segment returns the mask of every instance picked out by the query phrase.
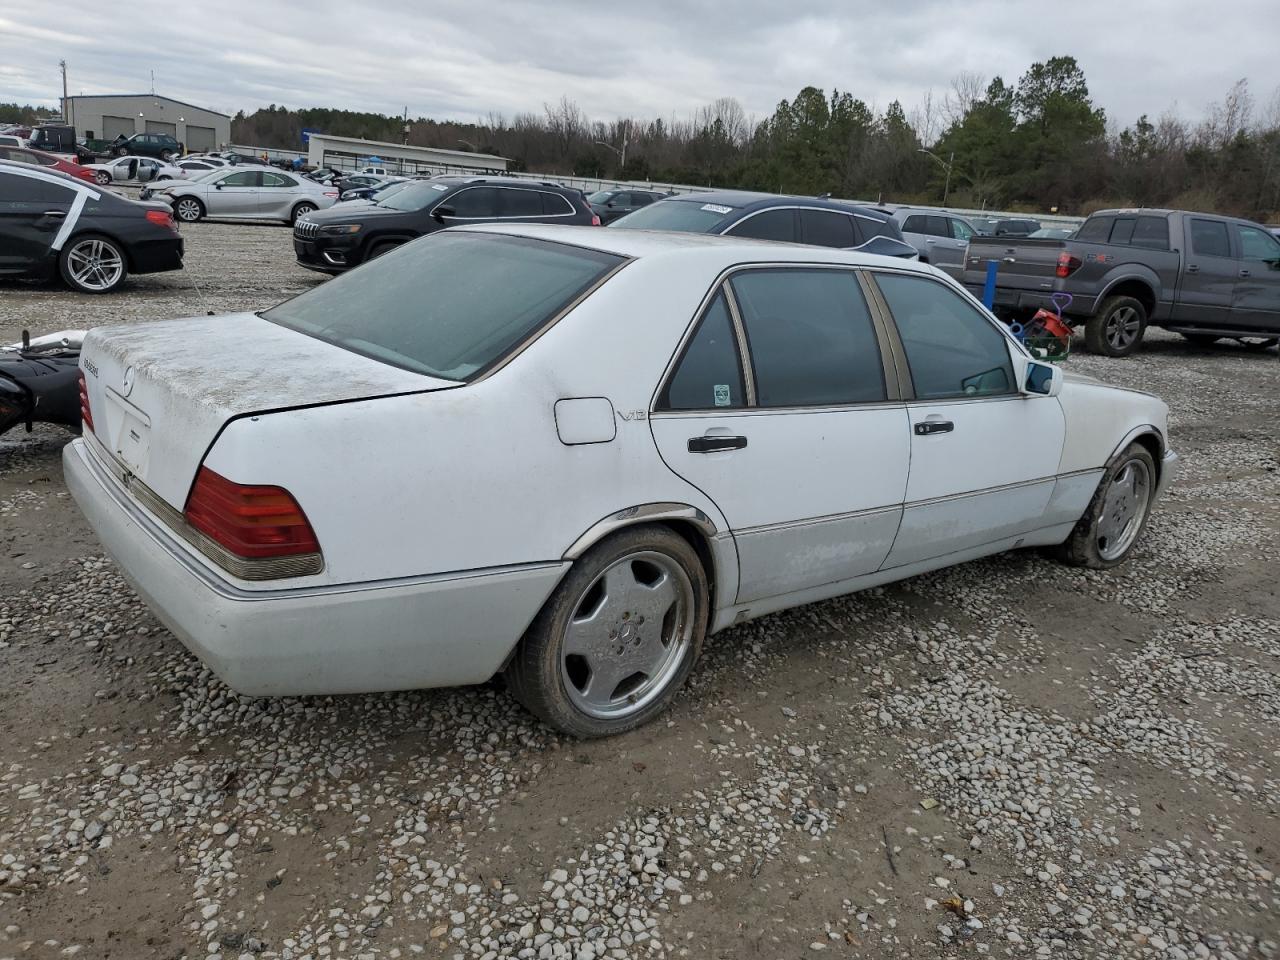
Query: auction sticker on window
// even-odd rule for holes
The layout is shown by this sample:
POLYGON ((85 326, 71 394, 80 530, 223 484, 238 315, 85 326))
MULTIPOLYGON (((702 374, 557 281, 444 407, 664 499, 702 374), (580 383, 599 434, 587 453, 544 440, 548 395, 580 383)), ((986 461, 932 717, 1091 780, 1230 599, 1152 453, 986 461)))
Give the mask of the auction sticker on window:
POLYGON ((714 402, 716 407, 729 406, 731 403, 730 385, 725 384, 716 384, 714 387, 714 402))
POLYGON ((727 214, 731 212, 733 208, 731 207, 708 203, 701 206, 700 210, 722 214, 727 214))

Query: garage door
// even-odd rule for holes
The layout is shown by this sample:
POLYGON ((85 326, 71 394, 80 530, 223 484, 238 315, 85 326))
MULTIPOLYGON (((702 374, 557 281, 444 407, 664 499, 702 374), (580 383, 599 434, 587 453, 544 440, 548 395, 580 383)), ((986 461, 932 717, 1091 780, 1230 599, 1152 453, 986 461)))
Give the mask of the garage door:
POLYGON ((186 149, 191 152, 204 152, 216 150, 215 129, 211 128, 186 124, 186 149))
POLYGON ((103 129, 101 135, 104 139, 110 140, 121 135, 128 137, 133 136, 136 130, 133 118, 109 116, 103 115, 103 129))
POLYGON ((176 139, 176 124, 148 120, 146 123, 146 133, 166 134, 176 139))

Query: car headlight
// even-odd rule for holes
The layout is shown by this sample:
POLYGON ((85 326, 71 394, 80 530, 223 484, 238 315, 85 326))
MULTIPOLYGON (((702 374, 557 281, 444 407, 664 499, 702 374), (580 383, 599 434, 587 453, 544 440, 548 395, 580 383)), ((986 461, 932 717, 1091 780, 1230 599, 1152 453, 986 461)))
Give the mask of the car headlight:
POLYGON ((332 224, 330 225, 324 225, 319 228, 319 233, 326 235, 347 235, 359 232, 362 228, 360 224, 332 224))

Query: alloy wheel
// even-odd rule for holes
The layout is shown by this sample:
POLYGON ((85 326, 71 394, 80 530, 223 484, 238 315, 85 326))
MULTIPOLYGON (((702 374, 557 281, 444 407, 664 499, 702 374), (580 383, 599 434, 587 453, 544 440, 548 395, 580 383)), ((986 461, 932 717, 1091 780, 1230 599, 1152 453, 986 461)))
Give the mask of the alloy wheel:
POLYGON ((98 291, 108 290, 120 281, 124 268, 122 255, 112 244, 99 239, 85 239, 75 244, 68 253, 67 268, 76 284, 86 289, 98 291))
POLYGON ((1096 531, 1098 553, 1104 560, 1111 561, 1123 556, 1132 545, 1141 529, 1152 493, 1152 479, 1147 463, 1135 457, 1124 462, 1113 476, 1104 496, 1096 531))
POLYGON ((200 206, 198 202, 189 198, 179 200, 175 208, 178 218, 186 222, 194 222, 198 220, 200 216, 200 206))
POLYGON ((1132 307, 1125 306, 1117 309, 1107 318, 1105 332, 1108 343, 1116 350, 1123 350, 1129 347, 1138 337, 1141 327, 1141 321, 1136 310, 1132 307))
POLYGON ((692 646, 694 595, 692 583, 681 565, 663 553, 643 550, 620 558, 600 573, 578 599, 563 634, 560 649, 561 676, 565 691, 576 708, 594 719, 621 720, 646 708, 653 700, 661 696, 677 675, 692 646))

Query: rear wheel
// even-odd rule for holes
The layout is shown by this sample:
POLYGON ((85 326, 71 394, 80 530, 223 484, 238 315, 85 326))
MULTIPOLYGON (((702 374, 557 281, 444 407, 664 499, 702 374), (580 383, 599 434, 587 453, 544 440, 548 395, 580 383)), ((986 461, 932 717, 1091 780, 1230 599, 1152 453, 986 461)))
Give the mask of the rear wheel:
POLYGON ((173 205, 174 214, 177 219, 186 223, 194 223, 201 219, 205 214, 204 206, 199 200, 193 197, 181 197, 173 205))
POLYGON ((100 185, 108 185, 111 181, 110 174, 104 170, 100 170, 95 173, 95 181, 100 185))
POLYGON ((1113 567, 1127 558, 1145 528, 1154 496, 1157 476, 1155 462, 1150 452, 1141 444, 1136 442, 1129 445, 1109 463, 1089 506, 1069 537, 1059 548, 1061 558, 1072 565, 1098 569, 1113 567))
POLYGON ((685 681, 698 656, 708 625, 709 593, 707 577, 696 551, 679 535, 662 525, 626 529, 600 542, 577 561, 527 631, 507 671, 508 685, 517 699, 549 725, 577 737, 601 737, 631 730, 660 714, 685 681))
POLYGON ((313 204, 309 202, 298 203, 292 211, 291 223, 295 223, 302 217, 315 211, 318 208, 313 204))
POLYGON ((1143 336, 1148 319, 1145 307, 1136 298, 1125 296, 1115 296, 1106 299, 1098 310, 1086 323, 1085 332, 1086 345, 1091 352, 1113 357, 1129 356, 1137 350, 1143 336))
POLYGON ((160 154, 160 159, 168 164, 176 155, 173 150, 163 150, 160 154))
POLYGON ((87 293, 106 293, 118 287, 127 276, 127 265, 123 250, 115 241, 99 236, 82 236, 74 239, 65 246, 59 257, 60 272, 65 282, 76 291, 87 293))

